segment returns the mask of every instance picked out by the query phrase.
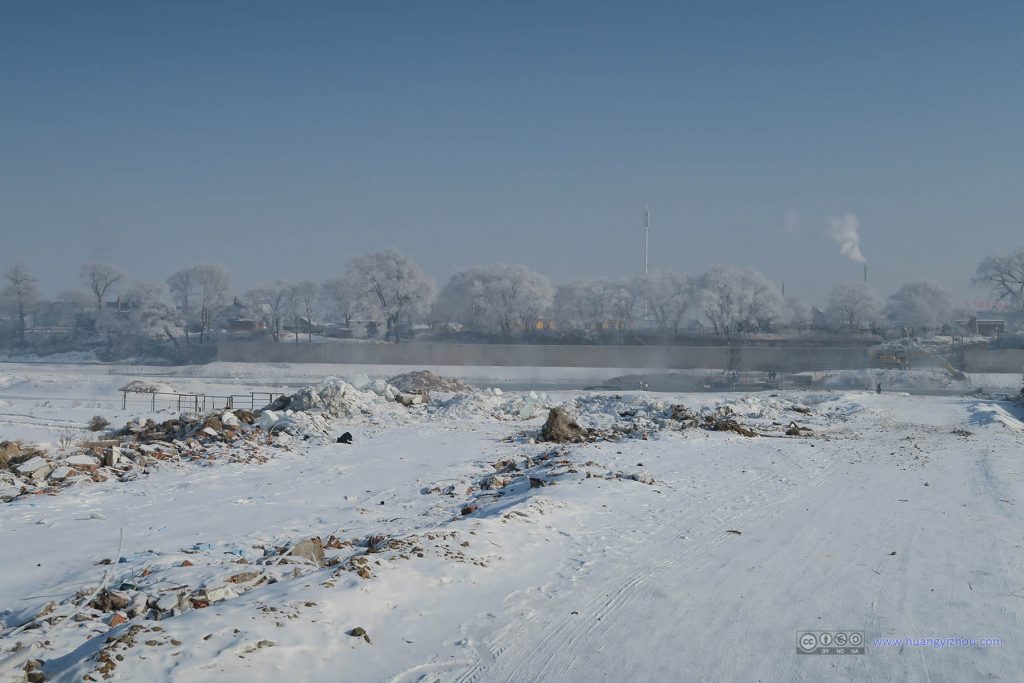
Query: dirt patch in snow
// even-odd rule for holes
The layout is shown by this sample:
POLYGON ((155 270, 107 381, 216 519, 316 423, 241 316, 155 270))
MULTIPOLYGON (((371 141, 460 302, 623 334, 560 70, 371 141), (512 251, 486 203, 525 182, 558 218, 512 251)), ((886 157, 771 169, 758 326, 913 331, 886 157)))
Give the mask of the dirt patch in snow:
POLYGON ((587 433, 568 412, 561 408, 551 408, 547 420, 541 430, 540 440, 557 443, 565 443, 586 440, 587 433))

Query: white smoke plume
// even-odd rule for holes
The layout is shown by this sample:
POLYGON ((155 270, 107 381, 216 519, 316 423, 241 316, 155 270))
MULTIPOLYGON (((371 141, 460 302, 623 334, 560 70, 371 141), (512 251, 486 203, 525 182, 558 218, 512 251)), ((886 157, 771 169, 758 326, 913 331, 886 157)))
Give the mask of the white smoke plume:
POLYGON ((852 260, 859 263, 865 263, 866 259, 860 249, 859 221, 854 214, 848 213, 843 216, 829 218, 829 230, 832 237, 839 246, 841 252, 852 260))

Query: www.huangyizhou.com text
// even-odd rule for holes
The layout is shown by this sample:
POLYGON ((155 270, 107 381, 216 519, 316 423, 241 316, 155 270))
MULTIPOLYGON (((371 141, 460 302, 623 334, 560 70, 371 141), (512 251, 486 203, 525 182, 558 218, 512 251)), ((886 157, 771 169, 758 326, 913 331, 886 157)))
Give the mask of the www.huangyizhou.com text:
POLYGON ((895 648, 914 647, 940 649, 945 648, 979 648, 1000 647, 1004 644, 1002 638, 982 637, 965 637, 955 636, 953 637, 926 637, 916 638, 912 637, 896 638, 877 638, 872 641, 873 646, 879 648, 895 648))

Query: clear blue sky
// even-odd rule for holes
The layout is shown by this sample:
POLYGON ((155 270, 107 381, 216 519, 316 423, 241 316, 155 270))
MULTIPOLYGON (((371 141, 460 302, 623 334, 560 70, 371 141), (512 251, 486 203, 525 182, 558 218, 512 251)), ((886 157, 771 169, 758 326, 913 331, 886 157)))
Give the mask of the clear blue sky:
POLYGON ((642 267, 641 215, 644 203, 653 206, 652 264, 696 273, 715 262, 755 267, 810 302, 821 301, 836 281, 860 277, 860 266, 846 259, 825 232, 829 215, 856 213, 873 284, 886 294, 907 280, 931 276, 965 298, 973 269, 982 256, 1023 244, 1024 2, 444 3, 246 2, 29 2, 0 3, 0 263, 23 259, 39 274, 47 294, 76 283, 79 264, 90 257, 119 263, 136 277, 154 280, 203 259, 232 269, 241 289, 275 277, 320 279, 340 273, 350 255, 392 246, 411 254, 440 282, 460 267, 499 260, 525 263, 555 279, 636 274, 642 267))

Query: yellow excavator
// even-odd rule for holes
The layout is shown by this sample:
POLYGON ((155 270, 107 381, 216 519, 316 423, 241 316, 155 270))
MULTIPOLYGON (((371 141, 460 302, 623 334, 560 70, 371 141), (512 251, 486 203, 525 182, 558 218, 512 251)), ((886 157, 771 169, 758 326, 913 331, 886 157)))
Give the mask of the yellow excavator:
POLYGON ((908 355, 905 351, 899 350, 897 351, 885 351, 877 352, 872 355, 872 368, 898 369, 910 369, 910 364, 908 355))

